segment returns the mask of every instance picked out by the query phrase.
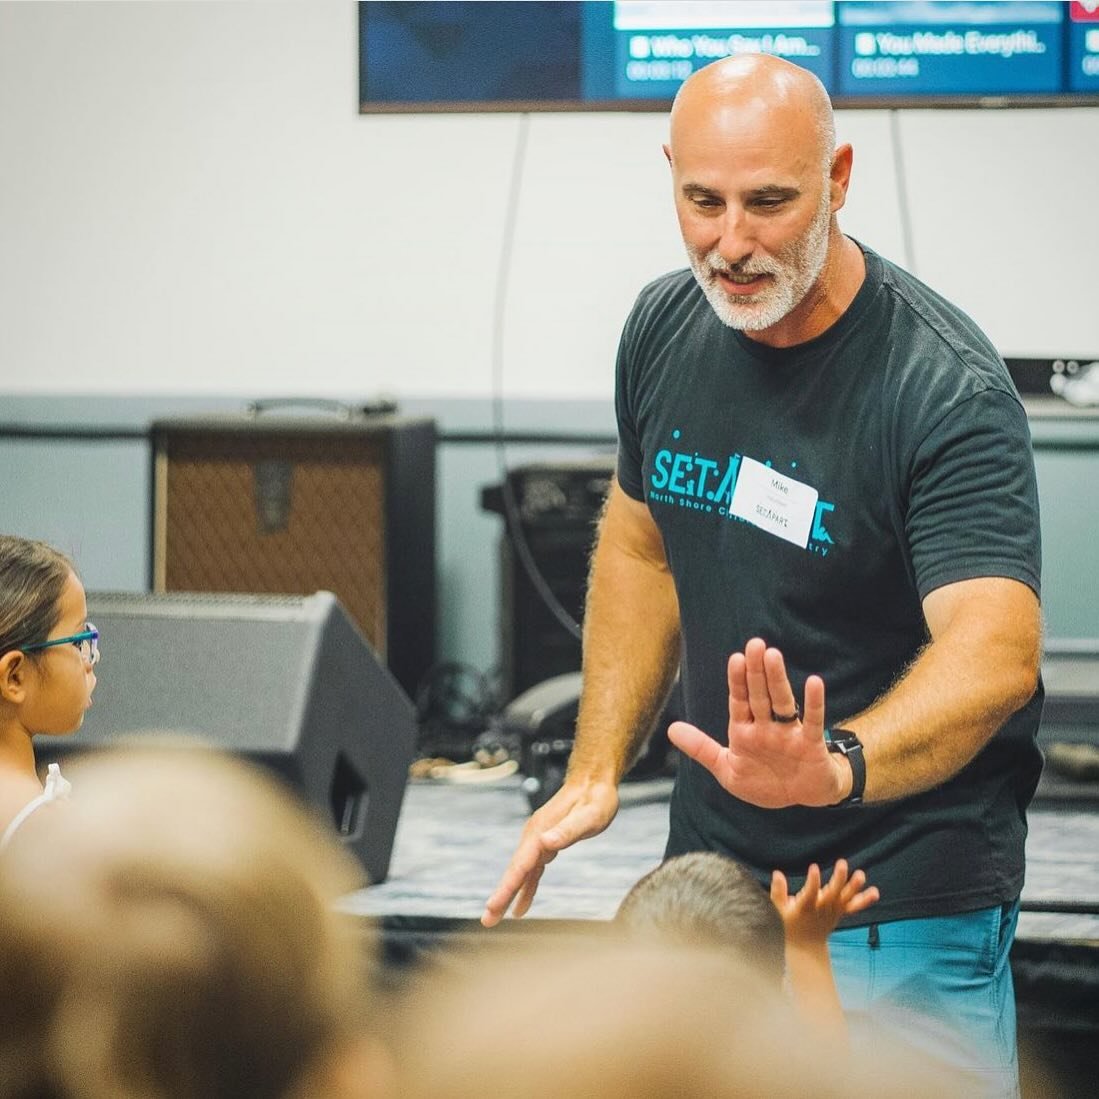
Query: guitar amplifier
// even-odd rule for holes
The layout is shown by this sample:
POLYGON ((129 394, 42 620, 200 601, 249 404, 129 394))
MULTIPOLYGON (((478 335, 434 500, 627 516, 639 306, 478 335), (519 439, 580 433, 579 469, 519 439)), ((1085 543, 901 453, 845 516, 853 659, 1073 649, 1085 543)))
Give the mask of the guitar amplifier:
MULTIPOLYGON (((508 471, 506 486, 515 510, 514 519, 540 577, 562 609, 577 623, 582 623, 590 557, 598 521, 615 469, 615 454, 574 461, 531 463, 508 471)), ((501 669, 504 693, 509 700, 551 677, 580 670, 582 644, 555 616, 529 577, 514 546, 510 525, 505 524, 500 546, 501 574, 501 669)), ((506 516, 505 484, 482 488, 481 508, 506 516)))
POLYGON ((307 595, 323 589, 334 593, 377 654, 411 697, 435 658, 435 429, 433 420, 349 414, 340 419, 239 414, 155 421, 151 426, 153 472, 152 591, 307 595))

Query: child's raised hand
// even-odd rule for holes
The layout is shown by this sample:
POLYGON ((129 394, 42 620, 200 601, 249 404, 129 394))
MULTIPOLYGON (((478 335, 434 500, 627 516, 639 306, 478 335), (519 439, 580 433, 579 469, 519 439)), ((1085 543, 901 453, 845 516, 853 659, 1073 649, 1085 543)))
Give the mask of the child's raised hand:
POLYGON ((783 922, 787 942, 823 942, 843 917, 863 911, 877 901, 880 895, 876 886, 866 887, 866 874, 860 869, 849 875, 847 862, 841 858, 836 863, 829 881, 822 886, 819 866, 815 863, 810 866, 804 886, 794 897, 789 896, 787 879, 781 871, 773 871, 770 896, 783 922))

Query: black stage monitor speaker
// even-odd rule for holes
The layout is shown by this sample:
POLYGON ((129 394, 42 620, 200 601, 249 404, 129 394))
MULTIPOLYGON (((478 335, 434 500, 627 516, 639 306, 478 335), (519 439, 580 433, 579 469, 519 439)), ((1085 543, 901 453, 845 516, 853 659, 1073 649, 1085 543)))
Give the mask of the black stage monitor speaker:
POLYGON ((324 591, 304 597, 88 593, 88 614, 100 632, 101 659, 93 705, 81 730, 71 737, 37 737, 35 750, 40 764, 135 733, 160 732, 196 736, 272 769, 328 818, 375 883, 385 880, 417 733, 414 710, 405 693, 383 666, 333 595, 324 591))

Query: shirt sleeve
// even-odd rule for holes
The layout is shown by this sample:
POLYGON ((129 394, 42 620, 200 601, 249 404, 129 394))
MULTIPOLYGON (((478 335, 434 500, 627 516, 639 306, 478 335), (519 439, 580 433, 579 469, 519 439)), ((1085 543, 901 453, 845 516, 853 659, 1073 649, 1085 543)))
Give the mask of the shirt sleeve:
POLYGON ((642 451, 632 401, 633 332, 636 313, 636 307, 624 326, 618 349, 615 385, 615 408, 618 438, 617 465, 617 482, 626 494, 634 499, 641 501, 645 498, 642 467, 642 451))
POLYGON ((1041 547, 1039 505, 1029 426, 1024 408, 1013 394, 992 389, 976 394, 950 410, 924 439, 914 454, 905 523, 912 564, 920 598, 945 584, 981 577, 1007 577, 1025 583, 1040 595, 1041 547))

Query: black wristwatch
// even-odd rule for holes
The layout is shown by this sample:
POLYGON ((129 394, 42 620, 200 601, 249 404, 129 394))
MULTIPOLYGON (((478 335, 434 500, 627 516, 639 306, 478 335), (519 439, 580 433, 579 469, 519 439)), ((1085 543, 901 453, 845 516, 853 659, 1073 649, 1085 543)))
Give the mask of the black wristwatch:
POLYGON ((851 767, 852 775, 852 787, 850 793, 843 799, 831 807, 841 807, 861 803, 865 787, 866 769, 863 746, 855 733, 849 730, 837 727, 826 731, 825 735, 828 751, 841 753, 846 757, 851 767))

